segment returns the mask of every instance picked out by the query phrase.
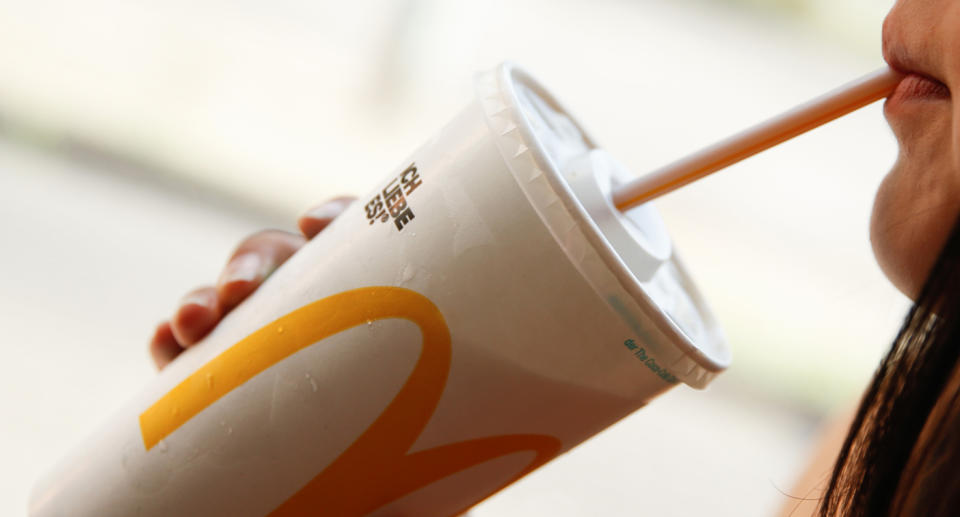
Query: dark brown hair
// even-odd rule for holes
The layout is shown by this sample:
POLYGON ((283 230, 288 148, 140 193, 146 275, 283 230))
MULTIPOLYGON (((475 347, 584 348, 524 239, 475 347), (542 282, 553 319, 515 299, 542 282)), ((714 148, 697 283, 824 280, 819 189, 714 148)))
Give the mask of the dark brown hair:
POLYGON ((821 517, 943 517, 960 515, 960 370, 957 365, 960 354, 960 225, 955 225, 915 304, 911 309, 890 350, 881 363, 862 401, 837 461, 819 509, 821 517))

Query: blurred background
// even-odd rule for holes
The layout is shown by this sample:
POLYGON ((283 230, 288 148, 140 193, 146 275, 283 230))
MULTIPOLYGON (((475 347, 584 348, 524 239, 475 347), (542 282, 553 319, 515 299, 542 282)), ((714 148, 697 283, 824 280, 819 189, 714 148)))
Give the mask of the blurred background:
MULTIPOLYGON (((472 75, 508 58, 526 67, 562 100, 603 145, 640 174, 879 66, 881 21, 893 0, 487 0, 481 3, 422 0, 339 2, 310 0, 0 1, 0 324, 4 359, 0 363, 0 515, 22 515, 33 479, 154 375, 145 346, 154 325, 171 312, 188 288, 213 281, 236 241, 261 227, 293 228, 296 215, 312 204, 341 193, 363 194, 473 98, 472 75)), ((476 508, 475 515, 769 515, 784 503, 822 421, 853 403, 891 340, 909 304, 887 283, 871 258, 867 227, 873 193, 897 152, 877 104, 654 202, 729 337, 735 365, 705 393, 681 387, 476 508), (638 435, 658 450, 640 448, 638 435)))

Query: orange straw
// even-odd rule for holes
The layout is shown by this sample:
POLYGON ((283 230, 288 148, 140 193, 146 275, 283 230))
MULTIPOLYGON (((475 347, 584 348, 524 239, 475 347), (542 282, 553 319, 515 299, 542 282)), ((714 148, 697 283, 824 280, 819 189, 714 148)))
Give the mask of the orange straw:
POLYGON ((904 76, 900 73, 885 67, 814 99, 791 110, 752 127, 693 154, 651 172, 618 188, 613 194, 613 202, 619 210, 624 211, 669 192, 799 135, 890 95, 904 76))

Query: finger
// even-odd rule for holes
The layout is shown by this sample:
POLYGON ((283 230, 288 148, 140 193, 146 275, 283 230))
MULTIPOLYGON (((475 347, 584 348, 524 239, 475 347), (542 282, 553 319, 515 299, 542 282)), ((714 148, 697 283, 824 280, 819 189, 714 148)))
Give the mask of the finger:
POLYGON ((298 221, 298 225, 302 233, 309 239, 311 239, 326 227, 351 204, 356 201, 356 197, 346 196, 331 199, 310 209, 301 216, 298 221))
POLYGON ((190 292, 182 299, 181 304, 171 321, 171 329, 174 337, 181 347, 186 348, 195 344, 203 338, 219 322, 222 313, 219 303, 216 289, 212 287, 203 287, 190 292))
POLYGON ((178 343, 172 332, 170 322, 164 321, 157 326, 151 339, 149 346, 149 350, 152 358, 158 370, 161 370, 181 353, 183 349, 178 343))
POLYGON ((231 257, 220 276, 216 288, 221 308, 224 313, 236 306, 260 286, 265 279, 301 247, 306 242, 303 236, 278 230, 268 230, 253 235, 244 240, 231 257))

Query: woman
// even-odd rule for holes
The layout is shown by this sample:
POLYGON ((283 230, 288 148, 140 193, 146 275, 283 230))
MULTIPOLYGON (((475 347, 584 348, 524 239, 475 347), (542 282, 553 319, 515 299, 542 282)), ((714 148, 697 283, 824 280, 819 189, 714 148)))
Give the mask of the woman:
MULTIPOLYGON (((891 350, 879 368, 845 434, 846 439, 827 439, 796 493, 816 504, 787 508, 793 515, 850 516, 943 516, 960 514, 960 371, 957 367, 960 337, 960 231, 951 231, 960 211, 960 106, 952 103, 951 88, 960 88, 960 3, 955 0, 899 0, 884 23, 884 55, 890 65, 908 75, 884 108, 900 146, 900 157, 877 192, 871 224, 871 238, 877 260, 891 282, 916 302, 891 350), (822 483, 833 464, 828 484, 822 483)), ((231 258, 215 287, 203 287, 188 294, 172 319, 158 326, 149 348, 160 369, 207 334, 225 314, 257 288, 269 274, 348 206, 350 199, 339 198, 311 210, 298 221, 303 236, 276 231, 259 232, 242 243, 231 258)))
POLYGON ((793 515, 809 515, 814 506, 821 516, 960 516, 960 344, 960 225, 955 224, 960 210, 960 104, 952 102, 951 91, 960 88, 960 3, 949 0, 899 0, 884 22, 883 55, 891 66, 909 75, 885 104, 885 115, 901 146, 898 160, 883 181, 875 199, 871 224, 871 240, 877 261, 891 282, 915 302, 898 336, 867 389, 843 441, 828 437, 796 494, 810 494, 818 504, 804 507, 793 515), (828 484, 823 482, 830 466, 824 460, 834 465, 828 484))

